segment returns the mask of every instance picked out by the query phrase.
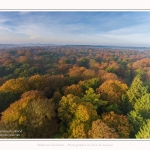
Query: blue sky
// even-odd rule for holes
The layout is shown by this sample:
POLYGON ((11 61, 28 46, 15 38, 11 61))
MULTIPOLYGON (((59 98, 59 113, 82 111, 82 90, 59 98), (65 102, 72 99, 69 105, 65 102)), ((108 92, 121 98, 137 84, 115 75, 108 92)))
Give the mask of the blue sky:
POLYGON ((107 11, 86 11, 88 12, 82 11, 75 11, 77 12, 67 11, 56 12, 48 11, 50 12, 42 11, 30 11, 32 12, 23 11, 11 12, 7 11, 3 12, 1 10, 0 15, 0 42, 5 44, 10 43, 18 44, 23 43, 32 43, 55 44, 77 44, 100 45, 128 46, 150 46, 150 12, 142 11, 115 11, 111 11, 113 12, 107 11))

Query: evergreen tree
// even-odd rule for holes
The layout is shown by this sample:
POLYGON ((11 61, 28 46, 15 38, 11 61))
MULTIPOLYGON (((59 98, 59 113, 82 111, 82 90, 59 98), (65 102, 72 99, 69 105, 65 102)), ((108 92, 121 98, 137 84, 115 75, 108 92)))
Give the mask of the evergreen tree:
POLYGON ((146 94, 147 94, 148 90, 147 91, 148 88, 144 86, 143 82, 141 80, 141 76, 139 75, 137 75, 132 82, 131 86, 130 87, 127 92, 128 97, 131 107, 130 105, 131 109, 130 107, 131 110, 134 106, 134 105, 136 102, 138 100, 143 96, 146 94))
POLYGON ((140 128, 139 132, 135 135, 137 139, 138 138, 143 138, 141 139, 146 138, 150 138, 150 119, 146 120, 146 121, 142 127, 140 128))

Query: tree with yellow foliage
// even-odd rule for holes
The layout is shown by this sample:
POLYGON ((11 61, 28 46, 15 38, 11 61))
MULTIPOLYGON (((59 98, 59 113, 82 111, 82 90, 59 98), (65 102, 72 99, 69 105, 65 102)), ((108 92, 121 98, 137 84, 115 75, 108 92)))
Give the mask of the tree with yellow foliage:
POLYGON ((42 90, 40 91, 44 90, 45 86, 46 88, 46 77, 42 75, 35 75, 31 76, 28 80, 28 82, 30 86, 31 90, 40 90, 38 91, 42 90))
POLYGON ((71 94, 66 95, 68 96, 63 96, 59 102, 58 109, 58 115, 61 121, 66 124, 68 125, 72 120, 74 117, 75 112, 78 104, 81 100, 80 99, 78 96, 75 96, 71 94))
POLYGON ((4 92, 5 93, 10 92, 23 94, 21 93, 28 91, 30 88, 26 78, 19 78, 17 79, 11 79, 5 82, 0 88, 0 92, 4 92))
POLYGON ((87 138, 87 132, 86 134, 85 124, 79 120, 76 119, 72 121, 70 125, 70 127, 68 133, 68 137, 71 138, 87 138))
POLYGON ((80 102, 76 108, 74 119, 71 121, 70 126, 68 132, 69 138, 87 138, 88 136, 88 131, 91 127, 91 125, 92 121, 96 120, 98 117, 97 113, 92 104, 88 102, 81 102, 81 104, 80 102))
POLYGON ((55 112, 55 108, 54 103, 50 100, 45 98, 43 92, 35 91, 28 91, 23 94, 20 100, 17 101, 10 105, 10 107, 3 112, 2 111, 2 116, 0 121, 0 125, 1 129, 8 130, 22 130, 22 132, 18 138, 47 138, 53 136, 51 135, 57 132, 57 124, 55 119, 54 119, 56 115, 55 112))

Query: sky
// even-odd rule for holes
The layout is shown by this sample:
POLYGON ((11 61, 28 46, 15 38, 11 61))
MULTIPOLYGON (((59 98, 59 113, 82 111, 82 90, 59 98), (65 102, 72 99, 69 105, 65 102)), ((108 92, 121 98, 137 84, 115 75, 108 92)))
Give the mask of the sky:
POLYGON ((0 44, 18 44, 29 43, 52 44, 58 44, 62 45, 67 44, 72 45, 94 45, 117 46, 139 46, 150 47, 150 11, 73 11, 11 11, 0 11, 0 44))

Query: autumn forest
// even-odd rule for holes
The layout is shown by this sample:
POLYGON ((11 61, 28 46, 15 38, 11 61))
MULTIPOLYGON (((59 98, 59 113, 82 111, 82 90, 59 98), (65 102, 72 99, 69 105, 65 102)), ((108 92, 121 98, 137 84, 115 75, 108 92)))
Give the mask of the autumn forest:
POLYGON ((4 48, 0 48, 0 138, 53 138, 57 139, 72 138, 91 138, 110 139, 145 138, 150 138, 150 54, 150 50, 118 49, 104 48, 85 46, 73 46, 28 46, 4 48))

